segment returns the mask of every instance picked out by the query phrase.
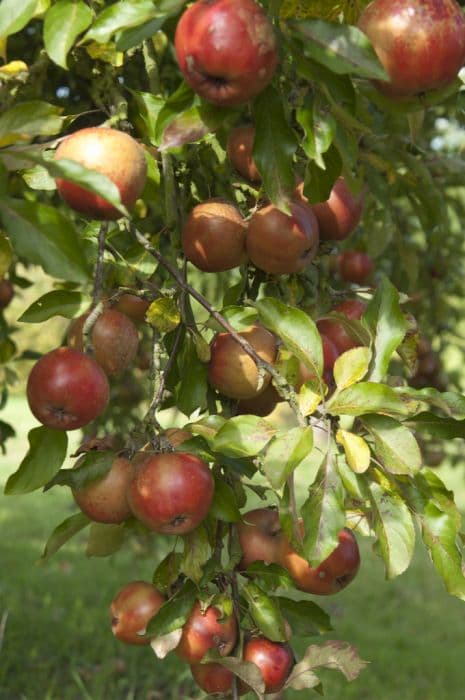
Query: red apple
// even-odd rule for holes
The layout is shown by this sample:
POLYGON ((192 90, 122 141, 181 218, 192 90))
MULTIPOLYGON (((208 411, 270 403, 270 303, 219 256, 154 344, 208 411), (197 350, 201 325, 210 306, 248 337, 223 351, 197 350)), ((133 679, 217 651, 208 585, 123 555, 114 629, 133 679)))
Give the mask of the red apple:
MULTIPOLYGON (((231 398, 240 399, 248 399, 259 395, 266 388, 270 381, 271 376, 266 373, 261 388, 257 388, 259 374, 255 362, 229 333, 218 333, 214 338, 211 345, 211 357, 208 369, 208 378, 211 385, 221 393, 231 398)), ((255 325, 246 330, 239 333, 255 350, 262 359, 270 363, 275 361, 277 353, 277 343, 275 337, 267 330, 261 326, 255 325)))
MULTIPOLYGON (((333 343, 340 354, 361 344, 361 343, 351 337, 342 324, 336 320, 325 319, 321 319, 316 323, 321 335, 324 335, 333 343)), ((364 312, 366 304, 356 299, 351 299, 343 302, 334 307, 332 311, 344 314, 349 320, 359 320, 364 312)))
POLYGON ((136 295, 127 293, 128 294, 122 294, 112 308, 126 315, 135 323, 141 323, 145 322, 145 315, 150 305, 150 302, 136 295))
POLYGON ((356 577, 360 564, 360 554, 356 539, 351 530, 345 528, 338 533, 339 544, 336 548, 319 566, 312 568, 304 558, 299 555, 287 540, 284 545, 281 560, 281 565, 286 568, 300 590, 317 595, 328 595, 336 593, 343 589, 356 577))
POLYGON ((250 399, 244 399, 237 402, 236 413, 238 415, 243 415, 247 414, 259 416, 267 416, 274 410, 277 404, 283 400, 273 385, 274 384, 269 383, 265 390, 257 396, 250 399))
POLYGON ((216 649, 221 656, 228 656, 235 646, 238 634, 236 618, 231 616, 221 620, 221 613, 216 607, 212 606, 203 611, 198 600, 194 605, 189 617, 183 627, 181 639, 176 649, 177 654, 190 664, 199 662, 210 649, 216 649))
POLYGON ((340 277, 345 281, 350 283, 361 284, 367 281, 371 276, 374 270, 374 264, 372 258, 364 252, 353 250, 346 250, 340 254, 338 262, 338 269, 340 277))
POLYGON ((218 663, 212 662, 206 663, 195 663, 190 666, 193 678, 199 687, 207 694, 226 694, 231 691, 234 675, 230 670, 218 663))
POLYGON ((260 669, 265 685, 265 692, 266 694, 279 692, 283 687, 291 671, 294 664, 294 656, 291 647, 286 643, 274 642, 264 637, 256 637, 251 639, 244 645, 243 660, 253 663, 260 669))
POLYGON ((105 374, 101 368, 93 359, 82 353, 70 348, 60 347, 48 353, 38 360, 29 374, 27 385, 27 396, 30 408, 35 417, 44 425, 51 428, 63 430, 73 430, 82 427, 90 422, 103 412, 109 400, 109 385, 105 374))
POLYGON ((247 259, 245 244, 247 225, 240 213, 235 206, 226 202, 212 200, 195 206, 190 213, 182 229, 182 245, 185 256, 190 261, 199 269, 206 272, 216 272, 225 271, 244 264, 247 259))
POLYGON ((278 59, 276 41, 272 25, 261 7, 253 0, 197 0, 184 13, 178 23, 175 36, 175 46, 177 61, 185 79, 195 92, 210 102, 220 105, 233 106, 243 104, 257 95, 269 84, 276 69, 278 59))
POLYGON ((261 176, 258 170, 252 155, 255 137, 255 127, 252 125, 243 125, 235 128, 231 131, 228 137, 226 152, 230 161, 239 174, 247 180, 253 183, 261 183, 261 176))
MULTIPOLYGON (((70 159, 89 169, 94 170, 110 179, 118 188, 122 202, 127 208, 131 208, 142 193, 145 184, 147 168, 143 149, 132 137, 125 133, 114 129, 106 128, 88 127, 75 132, 62 141, 55 152, 55 160, 70 159)), ((120 218, 122 214, 112 205, 103 198, 70 181, 58 177, 56 183, 59 192, 68 205, 78 212, 97 220, 112 220, 120 218)))
MULTIPOLYGON (((135 359, 139 343, 138 331, 128 316, 114 309, 105 309, 98 317, 92 328, 91 335, 91 343, 95 360, 109 376, 118 375, 128 367, 135 359)), ((82 351, 84 347, 83 328, 90 311, 71 322, 67 335, 68 345, 77 350, 82 351)))
POLYGON ((110 607, 112 630, 115 636, 126 643, 134 645, 146 645, 150 643, 150 638, 142 636, 150 619, 156 614, 165 601, 164 597, 154 586, 147 582, 138 580, 130 582, 120 590, 113 600, 110 607))
POLYGON ((151 455, 135 464, 133 479, 129 487, 128 501, 133 514, 149 528, 161 533, 175 535, 185 534, 195 529, 207 515, 214 494, 214 481, 207 464, 195 456, 184 452, 174 452, 151 455))
MULTIPOLYGON (((116 457, 107 473, 100 479, 92 481, 81 488, 72 490, 73 496, 78 506, 91 520, 102 523, 120 523, 129 518, 132 514, 127 501, 127 494, 132 475, 133 466, 129 460, 123 457, 116 457)), ((83 456, 75 464, 76 469, 82 462, 83 456)))
MULTIPOLYGON (((364 198, 362 193, 355 197, 347 186, 344 177, 339 177, 336 181, 332 189, 328 200, 312 205, 313 212, 318 222, 321 240, 341 240, 347 238, 353 231, 360 221, 363 210, 363 204, 364 198)), ((296 193, 298 198, 305 202, 309 201, 303 194, 303 182, 297 188, 296 193)))
POLYGON ((312 209, 303 202, 292 202, 291 207, 291 216, 285 214, 274 205, 269 205, 257 211, 250 219, 246 242, 247 252, 254 265, 265 272, 276 275, 297 273, 301 271, 310 264, 317 254, 319 242, 319 232, 318 223, 312 209))
POLYGON ((365 9, 359 18, 359 27, 369 38, 389 77, 389 82, 379 81, 378 86, 387 94, 394 97, 413 95, 445 86, 454 80, 465 60, 465 17, 463 11, 455 0, 374 0, 365 9))
POLYGON ((14 295, 14 290, 13 286, 9 280, 3 279, 0 282, 0 310, 5 309, 10 303, 14 295))
POLYGON ((282 548, 283 535, 277 510, 273 508, 258 508, 245 514, 237 527, 240 545, 243 553, 239 566, 240 569, 245 569, 255 561, 263 561, 267 563, 280 563, 282 548))

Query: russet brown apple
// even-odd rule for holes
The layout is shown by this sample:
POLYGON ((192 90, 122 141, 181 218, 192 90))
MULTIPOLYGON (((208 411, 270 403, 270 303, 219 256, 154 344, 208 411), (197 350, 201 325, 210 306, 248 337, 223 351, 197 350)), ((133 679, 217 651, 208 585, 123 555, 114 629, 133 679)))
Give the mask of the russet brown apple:
POLYGON ((251 260, 256 267, 266 272, 274 275, 289 274, 300 272, 310 264, 318 252, 319 238, 319 226, 311 207, 304 202, 295 201, 290 204, 291 215, 286 214, 272 204, 266 206, 254 213, 249 222, 246 243, 247 252, 251 260))
POLYGON ((112 600, 110 608, 112 630, 115 637, 128 644, 135 645, 148 645, 151 641, 149 637, 143 637, 147 625, 150 620, 159 610, 165 601, 164 596, 151 584, 144 581, 136 580, 125 585, 112 600))
POLYGON ((112 307, 112 309, 116 310, 126 315, 135 323, 145 323, 145 315, 150 305, 149 301, 133 294, 125 293, 120 296, 117 301, 112 307))
POLYGON ((389 77, 389 81, 378 81, 377 84, 383 92, 393 97, 409 96, 445 86, 454 80, 465 61, 465 15, 455 0, 373 0, 360 15, 358 26, 369 38, 389 77))
POLYGON ((196 93, 208 101, 218 105, 235 106, 245 103, 260 93, 270 82, 275 72, 278 60, 276 40, 272 25, 262 8, 253 0, 197 0, 185 10, 176 27, 175 40, 176 57, 181 71, 186 81, 196 93))
POLYGON ((234 128, 230 133, 228 137, 226 150, 228 158, 233 166, 242 177, 252 183, 261 183, 261 176, 252 155, 256 132, 254 125, 243 125, 234 128))
MULTIPOLYGON (((316 322, 321 335, 324 335, 333 343, 340 354, 361 344, 349 334, 342 324, 336 320, 326 319, 321 319, 316 322)), ((332 311, 344 314, 349 320, 360 320, 366 308, 366 304, 360 300, 354 299, 349 299, 335 306, 332 311)))
POLYGON ((128 502, 134 516, 151 529, 164 534, 175 535, 185 534, 195 529, 206 516, 212 502, 214 491, 214 480, 207 464, 194 455, 183 452, 171 452, 173 453, 148 454, 147 458, 139 458, 134 464, 134 470, 128 493, 128 502))
POLYGON ((282 689, 294 665, 294 654, 289 644, 272 641, 264 637, 254 637, 245 643, 243 653, 243 659, 256 665, 260 670, 265 686, 265 694, 276 693, 282 689))
MULTIPOLYGON (((122 203, 128 208, 132 207, 141 195, 145 185, 147 171, 147 167, 143 149, 131 136, 121 131, 109 128, 88 127, 75 132, 62 141, 55 152, 55 160, 68 159, 106 176, 117 186, 122 203)), ((56 182, 58 191, 69 206, 78 212, 93 219, 102 220, 112 220, 120 218, 122 214, 102 197, 66 179, 57 178, 56 182)))
MULTIPOLYGON (((249 399, 259 395, 269 384, 271 377, 266 372, 261 388, 257 387, 259 375, 257 367, 254 361, 229 333, 218 333, 214 338, 211 344, 211 357, 208 368, 208 380, 215 389, 226 396, 236 399, 249 399)), ((260 325, 255 325, 238 334, 247 340, 261 358, 270 363, 274 363, 277 355, 277 342, 275 336, 260 325)))
MULTIPOLYGON (((362 193, 356 196, 349 189, 343 177, 339 177, 334 184, 328 200, 312 205, 312 210, 318 222, 321 240, 343 240, 351 234, 357 226, 363 213, 364 197, 362 193)), ((303 193, 303 183, 299 183, 295 193, 303 202, 309 202, 303 193)))
POLYGON ((209 606, 203 611, 200 604, 197 600, 183 628, 180 641, 176 649, 176 653, 190 664, 199 662, 209 650, 214 649, 218 651, 221 656, 228 656, 234 648, 237 640, 238 632, 236 618, 232 615, 222 620, 220 611, 215 606, 209 606))
POLYGON ((60 430, 74 430, 84 426, 101 414, 106 407, 109 399, 109 387, 107 377, 99 365, 93 359, 82 353, 71 348, 61 347, 48 353, 38 360, 30 372, 27 383, 27 397, 30 408, 35 417, 45 426, 60 430))
POLYGON ((212 200, 195 206, 186 220, 182 230, 182 245, 185 257, 199 269, 206 272, 216 272, 225 271, 244 264, 247 260, 247 255, 245 245, 247 228, 247 224, 236 207, 226 202, 212 200))
POLYGON ((10 281, 6 279, 2 279, 0 282, 0 310, 5 309, 11 302, 13 298, 14 294, 14 288, 10 281))
MULTIPOLYGON (((74 499, 81 510, 92 520, 96 522, 111 524, 121 523, 129 518, 132 514, 127 501, 127 494, 132 475, 133 464, 123 456, 115 457, 108 472, 100 479, 92 481, 81 488, 72 490, 74 499)), ((76 463, 75 468, 79 467, 83 460, 82 456, 76 463)))

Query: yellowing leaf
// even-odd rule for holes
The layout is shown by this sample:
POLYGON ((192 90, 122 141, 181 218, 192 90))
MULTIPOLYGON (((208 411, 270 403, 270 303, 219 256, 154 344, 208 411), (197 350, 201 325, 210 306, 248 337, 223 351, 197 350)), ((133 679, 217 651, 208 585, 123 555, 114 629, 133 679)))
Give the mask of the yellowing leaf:
POLYGON ((358 382, 364 377, 368 370, 371 357, 371 352, 369 348, 361 346, 351 349, 345 352, 336 359, 333 372, 338 391, 340 391, 358 382))
POLYGON ((94 59, 98 59, 110 64, 115 67, 122 67, 124 56, 123 52, 117 51, 113 42, 102 44, 96 42, 92 42, 86 46, 86 50, 90 57, 94 59))
POLYGON ((298 402, 299 408, 303 415, 306 416, 313 414, 316 409, 321 402, 322 398, 321 398, 320 394, 312 390, 308 384, 304 384, 301 389, 298 395, 298 402))
POLYGON ((336 21, 342 15, 345 22, 355 24, 364 8, 367 4, 369 0, 284 0, 280 10, 280 16, 285 19, 292 19, 318 18, 330 21, 336 21))
POLYGON ((365 472, 369 467, 371 458, 369 446, 363 438, 351 432, 339 429, 336 435, 336 440, 344 449, 347 461, 351 469, 356 473, 360 474, 365 472))
POLYGON ((0 78, 8 80, 9 78, 16 77, 20 73, 29 71, 27 64, 20 60, 16 60, 8 63, 0 67, 0 78))
POLYGON ((166 333, 177 327, 181 319, 180 313, 177 307, 175 300, 168 297, 160 297, 151 304, 146 313, 146 318, 149 324, 161 333, 166 333))

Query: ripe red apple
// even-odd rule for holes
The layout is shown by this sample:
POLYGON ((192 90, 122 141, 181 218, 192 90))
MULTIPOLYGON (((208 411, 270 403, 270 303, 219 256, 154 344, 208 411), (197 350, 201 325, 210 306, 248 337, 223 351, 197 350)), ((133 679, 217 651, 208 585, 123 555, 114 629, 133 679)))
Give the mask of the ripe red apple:
POLYGON ((426 91, 442 87, 453 81, 465 61, 465 15, 455 0, 374 0, 365 9, 359 19, 359 28, 368 36, 381 62, 389 76, 389 82, 381 81, 377 83, 384 93, 394 97, 413 95, 426 91))
POLYGON ((0 282, 0 310, 5 309, 10 303, 14 295, 14 288, 10 281, 3 278, 0 282))
POLYGON ((283 536, 278 511, 273 508, 259 508, 246 513, 237 527, 240 545, 243 553, 238 569, 245 569, 255 561, 263 561, 267 563, 280 563, 283 544, 283 536))
POLYGON ((161 533, 174 535, 185 534, 195 529, 207 515, 214 494, 214 481, 207 464, 195 456, 184 452, 173 452, 151 455, 135 465, 133 478, 129 488, 128 501, 133 514, 149 528, 161 533))
POLYGON ((127 293, 128 294, 122 294, 112 308, 126 315, 135 323, 141 323, 145 322, 145 315, 150 305, 150 302, 136 295, 127 293))
POLYGON ((246 263, 247 258, 245 244, 247 225, 240 213, 235 206, 226 202, 212 200, 195 206, 189 215, 182 229, 182 245, 185 256, 199 269, 206 272, 218 272, 228 270, 246 263))
MULTIPOLYGON (((328 386, 331 385, 333 378, 333 368, 336 360, 340 353, 335 343, 325 335, 321 334, 322 345, 323 349, 323 379, 328 386)), ((315 379, 315 373, 302 362, 300 362, 297 380, 295 384, 296 391, 299 391, 304 383, 315 379)))
MULTIPOLYGON (((358 224, 362 216, 364 199, 363 194, 354 196, 348 187, 343 177, 339 177, 336 181, 332 189, 328 200, 312 205, 313 212, 318 222, 321 240, 342 240, 346 238, 351 234, 358 224)), ((297 197, 303 201, 308 203, 308 199, 303 195, 303 183, 300 183, 296 190, 297 197)))
POLYGON ((114 635, 123 642, 134 645, 147 645, 151 641, 149 637, 143 637, 147 624, 158 611, 165 601, 164 597, 152 584, 137 580, 129 583, 120 590, 113 600, 110 607, 112 630, 114 635))
POLYGON ((275 35, 271 23, 261 7, 252 0, 197 0, 183 14, 177 25, 175 37, 175 46, 177 61, 185 79, 192 89, 208 101, 218 105, 233 106, 243 104, 257 95, 269 84, 276 69, 278 58, 275 35))
MULTIPOLYGON (((113 309, 105 309, 98 317, 92 328, 91 335, 91 343, 95 360, 109 376, 118 375, 128 367, 135 359, 139 343, 138 333, 134 324, 125 314, 113 309)), ((84 347, 83 328, 90 311, 73 320, 69 327, 67 337, 69 346, 82 352, 84 347)))
POLYGON ((338 260, 338 269, 340 277, 345 281, 350 283, 361 284, 367 281, 371 276, 374 270, 374 264, 372 258, 364 252, 353 250, 348 250, 341 253, 338 260))
POLYGON ((283 400, 273 385, 270 382, 263 392, 253 398, 240 400, 237 405, 236 410, 236 415, 243 415, 247 414, 259 416, 267 416, 274 410, 277 404, 283 400))
POLYGON ((199 687, 207 694, 226 694, 231 691, 234 675, 230 670, 218 663, 212 662, 207 663, 195 663, 190 666, 193 678, 199 687))
MULTIPOLYGON (((211 345, 211 357, 208 369, 208 378, 211 385, 221 393, 231 398, 240 399, 248 399, 259 395, 270 382, 271 376, 266 373, 261 388, 257 389, 258 377, 258 371, 254 360, 249 356, 229 333, 218 333, 214 338, 211 345)), ((261 326, 256 325, 238 334, 247 340, 261 358, 270 363, 275 361, 277 353, 277 343, 275 337, 267 330, 261 326)))
MULTIPOLYGON (((142 193, 145 184, 147 168, 143 149, 132 137, 125 133, 114 129, 106 128, 88 127, 75 132, 62 141, 55 152, 55 160, 68 159, 108 177, 118 188, 122 202, 127 208, 131 208, 142 193)), ((103 220, 112 220, 120 218, 122 214, 112 205, 101 197, 72 182, 57 177, 56 183, 59 193, 71 208, 94 219, 103 220)))
POLYGON ((311 568, 307 561, 296 552, 288 540, 285 541, 281 558, 281 565, 286 568, 300 590, 317 595, 328 595, 336 593, 343 589, 356 577, 360 564, 360 554, 356 539, 351 530, 344 528, 338 534, 339 544, 336 548, 317 568, 311 568))
POLYGON ((256 637, 251 639, 244 645, 243 660, 253 663, 260 669, 265 685, 265 692, 266 694, 279 692, 283 687, 291 671, 294 664, 294 656, 291 647, 286 643, 274 642, 264 637, 256 637))
MULTIPOLYGON (((91 520, 102 523, 120 523, 129 518, 132 514, 127 501, 127 494, 132 475, 133 464, 127 459, 121 456, 115 458, 108 472, 100 479, 91 482, 81 488, 72 490, 73 496, 78 506, 91 520)), ((83 456, 75 464, 76 469, 82 462, 83 456)))
MULTIPOLYGON (((353 339, 345 329, 342 324, 335 320, 325 319, 321 319, 316 323, 321 335, 325 335, 333 343, 340 354, 350 349, 360 345, 359 341, 353 339)), ((366 304, 356 299, 351 299, 343 302, 334 307, 332 310, 345 315, 349 320, 360 320, 361 317, 366 307, 366 304)))
POLYGON ((45 426, 61 430, 73 430, 82 427, 90 422, 103 412, 109 400, 109 387, 107 377, 101 368, 93 359, 82 353, 71 348, 61 347, 48 353, 38 360, 29 374, 27 385, 27 396, 30 408, 35 417, 45 426))
POLYGON ((212 606, 203 611, 198 600, 194 605, 189 617, 183 627, 181 639, 176 649, 176 653, 190 664, 199 662, 210 649, 216 649, 221 656, 228 656, 235 646, 238 634, 236 618, 231 616, 221 620, 221 613, 216 607, 212 606))
POLYGON ((272 204, 259 210, 250 218, 246 242, 247 252, 254 265, 265 272, 276 275, 295 273, 301 271, 310 264, 317 254, 319 242, 319 230, 318 223, 311 207, 303 202, 292 202, 291 207, 291 216, 284 213, 272 204))
POLYGON ((235 128, 231 131, 228 137, 226 151, 229 159, 233 166, 243 178, 253 183, 261 183, 261 176, 258 170, 252 155, 255 138, 255 127, 252 125, 243 125, 235 128))

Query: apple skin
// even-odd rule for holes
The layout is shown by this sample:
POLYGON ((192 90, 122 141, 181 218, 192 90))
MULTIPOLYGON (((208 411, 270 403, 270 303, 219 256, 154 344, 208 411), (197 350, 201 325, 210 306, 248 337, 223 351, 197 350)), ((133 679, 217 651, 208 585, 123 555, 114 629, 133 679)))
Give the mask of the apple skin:
MULTIPOLYGON (((114 376, 119 374, 132 364, 135 359, 138 350, 139 340, 137 329, 128 316, 114 309, 106 309, 99 316, 93 326, 91 333, 91 343, 95 359, 108 376, 114 376)), ((82 352, 84 348, 83 328, 90 311, 73 320, 69 327, 67 337, 68 345, 73 348, 82 352)))
POLYGON ((230 670, 218 663, 212 662, 192 664, 190 667, 193 679, 202 690, 208 694, 225 694, 231 691, 234 675, 230 670))
MULTIPOLYGON (((143 149, 133 138, 124 132, 108 128, 88 127, 75 132, 62 141, 55 152, 55 160, 68 159, 108 177, 118 188, 122 202, 127 208, 131 208, 142 193, 146 181, 147 167, 143 149)), ((56 182, 59 193, 71 208, 84 215, 96 220, 115 220, 123 215, 112 205, 103 198, 76 184, 58 177, 56 182)))
POLYGON ((226 151, 228 157, 235 170, 245 179, 252 183, 260 183, 262 178, 258 170, 252 155, 256 131, 254 125, 244 125, 233 128, 228 137, 226 151))
POLYGON ((210 507, 214 492, 214 481, 207 464, 192 454, 181 452, 155 454, 135 464, 133 477, 128 492, 128 501, 133 515, 151 529, 164 534, 177 535, 185 534, 195 529, 206 516, 210 507))
POLYGON ((356 577, 360 564, 360 555, 357 542, 351 530, 344 528, 338 534, 339 543, 335 550, 316 568, 312 568, 305 559, 298 554, 285 537, 281 559, 281 565, 286 568, 300 590, 317 595, 329 595, 337 593, 344 588, 356 577))
POLYGON ((267 563, 280 563, 281 559, 283 536, 278 511, 273 508, 257 508, 243 515, 242 521, 238 523, 237 528, 240 544, 243 554, 238 566, 239 570, 243 570, 256 561, 263 561, 267 563))
POLYGON ((208 607, 204 612, 201 608, 200 603, 196 601, 189 617, 183 627, 181 639, 176 649, 176 653, 190 664, 199 662, 210 649, 216 649, 221 656, 228 656, 234 648, 238 637, 237 623, 235 617, 231 616, 220 622, 221 612, 213 606, 208 607))
POLYGON ((272 383, 269 383, 265 390, 257 396, 250 399, 244 399, 239 401, 236 408, 236 415, 246 415, 267 416, 274 410, 277 404, 283 400, 272 383))
POLYGON ((208 101, 218 105, 229 106, 241 105, 259 94, 270 82, 276 69, 278 60, 276 40, 272 25, 262 8, 252 0, 197 0, 182 15, 177 25, 175 36, 175 50, 178 63, 185 80, 195 92, 208 101))
POLYGON ((353 250, 346 250, 340 254, 338 261, 338 271, 341 278, 345 281, 350 283, 361 284, 369 280, 374 270, 374 264, 372 258, 364 252, 353 250))
MULTIPOLYGON (((258 396, 268 385, 271 379, 270 375, 266 374, 261 388, 257 390, 258 374, 257 366, 254 361, 242 348, 229 333, 218 333, 214 338, 211 344, 211 357, 208 369, 208 379, 210 384, 221 393, 231 398, 238 399, 248 399, 258 396)), ((277 351, 277 343, 274 335, 261 326, 255 325, 238 334, 249 342, 261 358, 270 363, 276 361, 277 351)))
MULTIPOLYGON (((325 319, 321 319, 317 321, 317 326, 322 336, 325 335, 336 347, 340 354, 361 344, 351 337, 340 323, 335 320, 325 319)), ((343 301, 331 310, 345 315, 349 320, 359 320, 364 312, 366 304, 356 299, 343 301)))
POLYGON ((0 310, 5 309, 9 305, 13 298, 14 294, 14 288, 10 281, 3 278, 0 282, 0 310))
MULTIPOLYGON (((132 514, 127 501, 127 493, 132 475, 133 464, 125 457, 116 457, 106 475, 101 479, 91 482, 81 489, 73 489, 72 493, 75 501, 83 513, 96 522, 111 524, 121 523, 129 518, 132 514)), ((74 466, 78 468, 84 458, 80 458, 74 466)))
MULTIPOLYGON (((364 197, 362 193, 355 197, 348 187, 343 177, 339 177, 336 181, 332 189, 328 200, 312 205, 312 210, 318 222, 320 235, 320 240, 342 240, 347 238, 354 230, 357 226, 362 216, 364 203, 364 197)), ((303 183, 300 183, 296 190, 297 197, 303 201, 308 203, 308 199, 303 195, 303 183)))
POLYGON ((240 213, 235 206, 226 202, 212 200, 195 206, 187 218, 183 227, 181 237, 183 250, 186 258, 199 269, 206 272, 219 272, 228 270, 244 264, 247 260, 245 245, 247 225, 240 213))
POLYGON ((291 216, 287 215, 271 204, 257 211, 250 219, 246 242, 247 252, 251 260, 256 267, 270 274, 277 275, 300 272, 310 264, 318 252, 319 238, 319 226, 311 207, 304 203, 295 201, 290 204, 291 216))
POLYGON ((150 638, 141 636, 150 620, 158 611, 165 601, 164 597, 152 584, 137 580, 129 583, 120 590, 111 603, 110 610, 113 634, 120 640, 130 645, 150 645, 150 638))
POLYGON ((392 97, 410 96, 430 90, 444 87, 455 79, 465 60, 465 15, 455 0, 373 0, 360 15, 358 26, 369 38, 381 62, 389 76, 389 81, 377 81, 378 87, 386 94, 392 97))
POLYGON ((260 669, 265 685, 265 694, 276 693, 282 689, 291 671, 294 664, 294 656, 291 647, 286 643, 274 642, 264 637, 256 637, 251 639, 244 645, 243 660, 253 663, 260 669))
POLYGON ((74 430, 84 426, 101 414, 106 407, 109 399, 109 387, 107 377, 101 368, 93 359, 82 353, 71 348, 61 347, 48 353, 38 360, 30 372, 27 383, 27 397, 32 414, 45 426, 60 430, 74 430))
POLYGON ((137 324, 146 322, 145 315, 150 305, 150 302, 142 298, 132 294, 126 293, 127 294, 122 294, 112 308, 124 314, 137 324))
MULTIPOLYGON (((328 386, 333 382, 333 368, 336 360, 340 353, 334 342, 325 335, 321 334, 323 353, 323 379, 328 386)), ((306 366, 303 362, 300 362, 297 380, 295 384, 296 391, 299 391, 305 382, 315 379, 315 375, 311 369, 306 366)))

